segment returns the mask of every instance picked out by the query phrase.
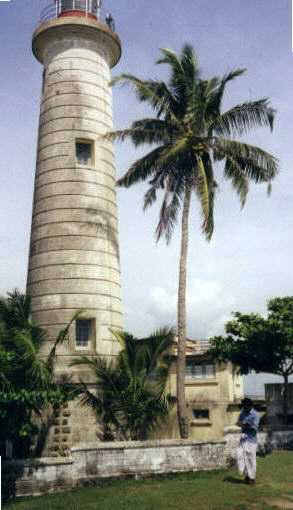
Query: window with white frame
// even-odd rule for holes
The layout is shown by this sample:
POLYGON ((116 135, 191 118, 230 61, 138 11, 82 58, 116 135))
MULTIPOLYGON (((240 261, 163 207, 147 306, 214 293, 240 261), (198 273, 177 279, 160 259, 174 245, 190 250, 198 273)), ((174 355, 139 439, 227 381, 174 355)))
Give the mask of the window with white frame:
POLYGON ((198 363, 198 361, 192 359, 188 360, 187 358, 186 363, 186 376, 187 378, 196 379, 215 379, 216 373, 215 368, 215 364, 211 363, 198 363))

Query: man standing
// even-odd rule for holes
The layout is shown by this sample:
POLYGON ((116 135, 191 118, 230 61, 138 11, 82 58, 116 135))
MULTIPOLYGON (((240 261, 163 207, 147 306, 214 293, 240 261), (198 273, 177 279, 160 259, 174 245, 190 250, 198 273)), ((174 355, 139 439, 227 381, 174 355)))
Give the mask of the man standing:
POLYGON ((237 425, 240 426, 242 431, 239 446, 237 450, 237 464, 240 475, 245 475, 245 481, 249 484, 254 484, 256 476, 256 462, 257 440, 257 434, 259 426, 260 417, 253 407, 252 399, 246 398, 242 402, 242 408, 237 425))

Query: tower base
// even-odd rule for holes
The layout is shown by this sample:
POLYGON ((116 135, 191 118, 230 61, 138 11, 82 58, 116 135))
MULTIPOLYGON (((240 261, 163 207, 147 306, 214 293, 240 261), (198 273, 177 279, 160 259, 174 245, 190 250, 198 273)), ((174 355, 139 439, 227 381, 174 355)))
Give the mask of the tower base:
POLYGON ((101 430, 97 421, 96 415, 93 409, 87 406, 82 406, 79 399, 75 400, 67 403, 61 408, 52 412, 46 419, 47 429, 44 433, 44 437, 43 446, 38 454, 44 457, 64 457, 70 455, 70 448, 80 443, 92 443, 101 440, 101 430))

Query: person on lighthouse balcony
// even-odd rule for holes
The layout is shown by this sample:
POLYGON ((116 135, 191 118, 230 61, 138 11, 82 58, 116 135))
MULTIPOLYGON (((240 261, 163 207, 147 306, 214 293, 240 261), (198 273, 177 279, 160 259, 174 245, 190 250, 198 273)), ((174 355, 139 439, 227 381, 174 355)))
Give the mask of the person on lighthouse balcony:
POLYGON ((107 24, 111 31, 115 32, 115 23, 114 19, 111 14, 112 13, 108 13, 105 20, 107 24))
POLYGON ((237 466, 240 474, 245 476, 245 482, 249 484, 254 484, 256 476, 256 463, 257 441, 257 435, 260 419, 259 415, 253 407, 252 399, 246 398, 242 400, 242 410, 238 420, 237 425, 241 427, 241 432, 240 443, 236 453, 237 466))

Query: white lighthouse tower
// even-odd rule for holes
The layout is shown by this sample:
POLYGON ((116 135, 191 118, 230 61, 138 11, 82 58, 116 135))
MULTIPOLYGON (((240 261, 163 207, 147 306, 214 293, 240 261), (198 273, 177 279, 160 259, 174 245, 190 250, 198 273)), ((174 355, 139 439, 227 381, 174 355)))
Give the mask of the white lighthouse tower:
MULTIPOLYGON (((81 355, 91 356, 102 355, 109 357, 117 354, 119 348, 110 331, 122 327, 122 316, 116 195, 115 190, 115 164, 112 144, 101 136, 112 128, 112 106, 110 82, 110 69, 116 65, 121 55, 121 43, 114 29, 113 18, 109 16, 106 23, 102 21, 100 1, 91 0, 52 0, 52 5, 44 11, 40 24, 34 33, 32 46, 34 55, 43 66, 43 86, 41 102, 34 197, 27 288, 27 293, 31 296, 33 319, 47 330, 52 341, 56 336, 57 332, 69 322, 76 311, 83 309, 82 315, 72 325, 69 343, 63 345, 58 354, 56 374, 71 373, 76 379, 80 377, 89 383, 93 382, 89 373, 70 367, 71 361, 81 355)), ((83 408, 75 404, 62 416, 57 417, 55 425, 55 450, 59 448, 62 442, 71 444, 96 439, 96 428, 93 420, 83 408)), ((44 347, 49 352, 50 344, 44 347)))

